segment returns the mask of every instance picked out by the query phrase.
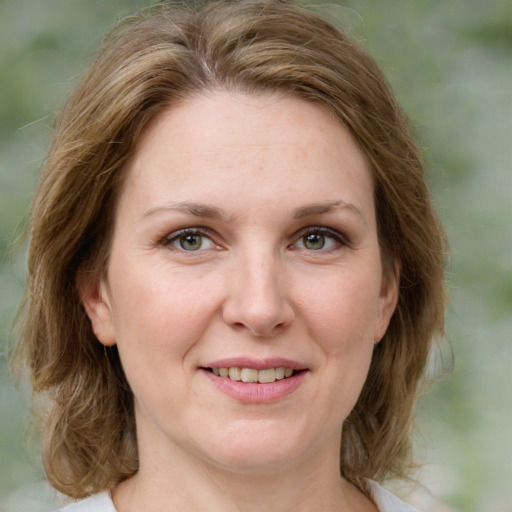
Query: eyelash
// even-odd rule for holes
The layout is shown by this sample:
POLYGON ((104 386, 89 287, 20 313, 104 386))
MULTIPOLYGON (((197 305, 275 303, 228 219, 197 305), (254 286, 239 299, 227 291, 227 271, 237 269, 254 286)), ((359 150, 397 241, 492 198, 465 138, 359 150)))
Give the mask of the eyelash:
MULTIPOLYGON (((338 231, 323 227, 319 226, 310 226, 299 231, 295 237, 297 241, 292 244, 291 247, 295 246, 299 242, 304 240, 307 236, 314 235, 326 238, 332 239, 335 247, 348 246, 349 244, 345 236, 338 231)), ((312 252, 325 252, 334 248, 334 247, 325 248, 321 248, 316 250, 305 247, 304 246, 304 250, 308 250, 312 252)))
MULTIPOLYGON (((216 245, 212 238, 210 231, 205 228, 200 227, 198 228, 187 228, 179 230, 170 234, 166 236, 162 239, 161 244, 167 247, 172 246, 176 242, 183 240, 187 237, 191 237, 194 236, 209 240, 211 244, 216 245)), ((193 252, 198 251, 201 249, 191 250, 187 250, 183 248, 174 247, 174 249, 180 250, 184 252, 193 252)))
MULTIPOLYGON (((309 226, 297 232, 294 236, 295 241, 287 247, 293 250, 297 249, 315 252, 325 252, 331 250, 335 247, 348 246, 349 243, 345 236, 337 231, 319 226, 309 226), (314 249, 309 249, 306 247, 298 248, 296 247, 299 242, 304 242, 305 238, 310 235, 314 235, 330 239, 334 241, 333 247, 314 249)), ((164 237, 159 243, 166 247, 170 247, 180 251, 193 253, 202 249, 200 248, 188 250, 182 247, 173 247, 173 244, 185 239, 188 236, 192 236, 201 237, 202 241, 207 240, 213 245, 217 246, 209 229, 201 227, 195 228, 185 228, 172 233, 164 237)))

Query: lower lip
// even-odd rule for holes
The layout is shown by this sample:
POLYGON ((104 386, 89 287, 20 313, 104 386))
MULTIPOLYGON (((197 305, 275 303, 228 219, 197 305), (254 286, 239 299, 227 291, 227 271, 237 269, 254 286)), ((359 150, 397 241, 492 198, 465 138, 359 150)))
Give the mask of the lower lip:
POLYGON ((202 370, 206 377, 223 393, 241 402, 254 404, 259 403, 271 403, 279 400, 289 395, 298 389, 306 377, 307 371, 302 371, 297 373, 290 377, 270 383, 260 384, 262 383, 244 383, 240 381, 233 381, 227 378, 216 376, 208 370, 202 370))

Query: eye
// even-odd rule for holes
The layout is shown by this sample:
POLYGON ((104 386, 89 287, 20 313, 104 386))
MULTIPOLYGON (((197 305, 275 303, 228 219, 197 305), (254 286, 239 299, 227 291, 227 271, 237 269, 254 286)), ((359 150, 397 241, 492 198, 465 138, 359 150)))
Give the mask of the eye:
POLYGON ((342 235, 325 228, 313 227, 305 230, 298 234, 300 237, 294 246, 296 248, 311 251, 323 251, 346 245, 342 235))
POLYGON ((192 229, 184 229, 165 237, 164 244, 173 248, 189 252, 211 249, 217 246, 206 234, 201 231, 192 229))

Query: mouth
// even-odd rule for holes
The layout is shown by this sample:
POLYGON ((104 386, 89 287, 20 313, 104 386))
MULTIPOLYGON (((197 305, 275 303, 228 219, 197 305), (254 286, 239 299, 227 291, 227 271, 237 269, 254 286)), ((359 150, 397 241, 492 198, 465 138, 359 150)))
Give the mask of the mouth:
POLYGON ((281 358, 257 359, 242 357, 234 357, 210 362, 199 368, 214 386, 224 394, 240 403, 251 404, 265 404, 274 403, 296 392, 306 380, 310 369, 297 361, 281 358))
POLYGON ((287 379, 306 370, 297 370, 286 367, 272 367, 261 369, 242 367, 213 367, 203 369, 210 372, 215 376, 237 382, 267 384, 287 379))

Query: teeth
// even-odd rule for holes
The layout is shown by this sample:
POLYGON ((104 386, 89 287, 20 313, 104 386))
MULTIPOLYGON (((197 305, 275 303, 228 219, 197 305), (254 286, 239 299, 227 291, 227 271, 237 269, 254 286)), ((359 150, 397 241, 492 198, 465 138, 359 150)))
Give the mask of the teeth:
POLYGON ((231 367, 229 368, 211 368, 214 375, 230 379, 234 381, 241 381, 247 383, 271 383, 292 376, 294 371, 293 369, 281 367, 275 368, 269 368, 261 370, 246 368, 231 367))
POLYGON ((238 381, 242 380, 241 373, 241 368, 231 367, 228 372, 229 378, 234 381, 238 381))
POLYGON ((240 374, 242 382, 251 383, 259 382, 258 381, 258 370, 254 369, 244 368, 242 368, 240 374))
POLYGON ((269 369, 265 369, 258 372, 258 382, 263 383, 270 383, 275 382, 276 378, 275 377, 275 371, 274 367, 269 369))

